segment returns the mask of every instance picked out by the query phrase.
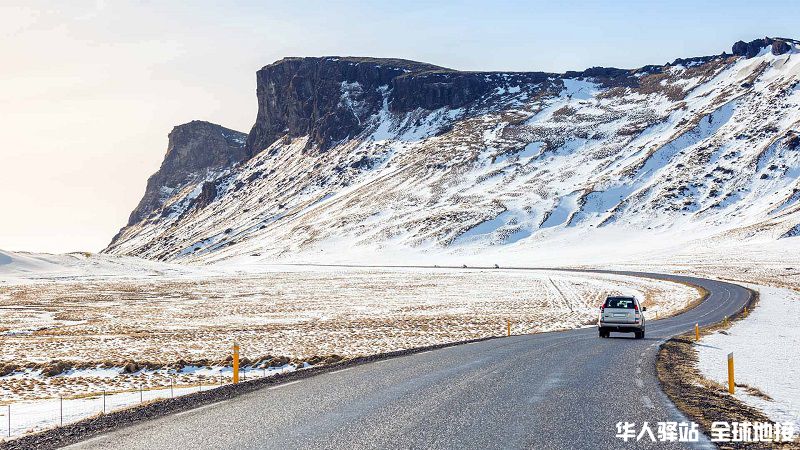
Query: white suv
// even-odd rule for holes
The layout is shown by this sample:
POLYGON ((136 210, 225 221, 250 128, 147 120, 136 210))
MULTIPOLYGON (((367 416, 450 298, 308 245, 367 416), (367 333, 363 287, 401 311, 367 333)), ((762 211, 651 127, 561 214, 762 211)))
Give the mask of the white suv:
POLYGON ((609 337, 610 332, 633 332, 636 339, 640 339, 644 338, 645 332, 645 319, 643 313, 647 309, 640 306, 639 302, 635 297, 619 296, 609 296, 601 306, 598 323, 598 329, 600 338, 609 337))

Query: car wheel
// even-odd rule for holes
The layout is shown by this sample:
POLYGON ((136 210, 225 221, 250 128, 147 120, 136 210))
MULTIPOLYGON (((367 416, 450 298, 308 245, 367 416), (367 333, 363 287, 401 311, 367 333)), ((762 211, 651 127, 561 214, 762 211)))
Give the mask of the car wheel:
POLYGON ((636 332, 635 334, 635 338, 638 339, 643 339, 644 337, 644 332, 636 332))
POLYGON ((598 329, 598 334, 600 338, 604 338, 605 337, 604 333, 602 329, 598 329))

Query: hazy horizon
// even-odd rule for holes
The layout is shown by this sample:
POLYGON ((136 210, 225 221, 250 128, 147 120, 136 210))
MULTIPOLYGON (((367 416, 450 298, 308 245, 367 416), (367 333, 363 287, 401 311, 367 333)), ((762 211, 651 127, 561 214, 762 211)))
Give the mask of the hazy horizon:
POLYGON ((686 1, 640 4, 636 2, 567 2, 563 4, 503 2, 482 6, 478 1, 443 4, 370 5, 366 2, 313 3, 241 2, 225 7, 211 2, 178 3, 98 2, 67 4, 32 2, 0 5, 3 38, 0 47, 6 66, 0 80, 0 109, 4 117, 2 154, 0 250, 49 252, 100 251, 123 225, 143 194, 147 178, 158 169, 167 145, 167 134, 176 125, 197 119, 248 132, 256 115, 255 70, 285 56, 350 55, 412 59, 463 70, 553 71, 579 70, 594 66, 634 67, 664 63, 678 58, 730 52, 732 42, 768 36, 791 36, 800 5, 790 2, 712 2, 701 5, 686 1))

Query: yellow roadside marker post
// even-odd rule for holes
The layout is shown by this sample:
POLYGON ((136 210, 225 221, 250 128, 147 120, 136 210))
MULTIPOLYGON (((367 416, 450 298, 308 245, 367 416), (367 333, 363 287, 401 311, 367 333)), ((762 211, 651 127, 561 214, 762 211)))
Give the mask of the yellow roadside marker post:
POLYGON ((730 394, 734 394, 735 390, 734 373, 734 360, 733 353, 729 353, 727 358, 728 360, 728 390, 730 394))
POLYGON ((511 324, 510 320, 507 320, 507 336, 511 336, 511 324))
POLYGON ((697 322, 695 325, 695 329, 696 341, 698 341, 700 340, 699 325, 697 322))
POLYGON ((238 343, 234 343, 233 348, 233 383, 235 384, 239 382, 239 347, 238 343))

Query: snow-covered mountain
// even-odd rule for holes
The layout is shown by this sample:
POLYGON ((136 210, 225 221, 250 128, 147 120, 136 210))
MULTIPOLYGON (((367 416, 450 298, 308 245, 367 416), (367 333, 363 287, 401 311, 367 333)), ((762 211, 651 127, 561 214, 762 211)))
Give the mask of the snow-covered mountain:
POLYGON ((257 71, 258 117, 247 138, 229 129, 204 127, 204 134, 190 137, 194 151, 187 153, 171 139, 168 155, 187 156, 151 177, 146 197, 105 252, 187 262, 210 262, 228 259, 271 260, 280 257, 360 250, 376 252, 398 249, 457 253, 507 250, 535 252, 539 246, 575 235, 588 242, 614 230, 620 235, 652 236, 654 240, 690 239, 775 240, 800 235, 800 57, 797 41, 768 38, 736 43, 731 54, 677 60, 670 64, 632 69, 595 68, 563 74, 537 73, 462 72, 404 60, 342 57, 286 58, 257 71))

